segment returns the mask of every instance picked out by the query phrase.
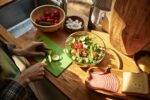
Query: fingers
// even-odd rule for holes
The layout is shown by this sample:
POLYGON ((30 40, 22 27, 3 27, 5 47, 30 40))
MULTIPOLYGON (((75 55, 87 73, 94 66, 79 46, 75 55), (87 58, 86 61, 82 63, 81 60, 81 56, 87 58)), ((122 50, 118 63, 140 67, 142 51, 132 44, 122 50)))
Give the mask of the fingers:
POLYGON ((38 56, 38 55, 41 56, 45 56, 45 52, 38 52, 34 51, 36 52, 31 52, 31 55, 38 56))
POLYGON ((36 80, 43 79, 45 77, 43 76, 38 76, 36 80))
POLYGON ((39 46, 43 46, 44 48, 48 49, 48 46, 43 42, 31 42, 34 44, 31 44, 35 47, 39 46))
POLYGON ((46 67, 49 66, 45 63, 40 63, 41 65, 41 67, 46 67))
POLYGON ((43 72, 38 73, 38 76, 45 76, 45 71, 41 71, 43 72))
POLYGON ((44 42, 43 44, 44 48, 49 49, 49 48, 44 42))
POLYGON ((32 42, 32 46, 34 46, 35 47, 44 45, 44 42, 32 42))
MULTIPOLYGON (((39 67, 47 67, 47 64, 45 63, 40 63, 42 62, 35 64, 39 66, 39 67)), ((43 68, 43 69, 44 69, 45 68, 43 68)))

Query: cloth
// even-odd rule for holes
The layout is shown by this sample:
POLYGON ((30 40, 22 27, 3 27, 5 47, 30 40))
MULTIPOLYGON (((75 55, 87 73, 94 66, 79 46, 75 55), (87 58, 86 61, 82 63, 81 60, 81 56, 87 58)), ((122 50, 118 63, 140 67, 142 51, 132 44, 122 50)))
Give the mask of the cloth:
POLYGON ((1 77, 6 78, 14 79, 20 74, 20 70, 19 69, 14 62, 12 58, 12 51, 15 47, 16 46, 12 44, 8 44, 1 36, 0 39, 0 65, 2 68, 3 72, 1 73, 1 77))
POLYGON ((3 71, 1 77, 5 78, 16 79, 16 78, 20 73, 20 71, 16 65, 12 60, 13 59, 9 59, 11 58, 6 54, 2 48, 0 48, 0 66, 1 66, 3 71))
POLYGON ((4 91, 0 91, 0 100, 37 100, 37 99, 31 91, 29 87, 24 88, 24 87, 19 84, 15 81, 11 80, 5 80, 5 84, 3 84, 3 88, 1 85, 0 88, 0 89, 4 91))

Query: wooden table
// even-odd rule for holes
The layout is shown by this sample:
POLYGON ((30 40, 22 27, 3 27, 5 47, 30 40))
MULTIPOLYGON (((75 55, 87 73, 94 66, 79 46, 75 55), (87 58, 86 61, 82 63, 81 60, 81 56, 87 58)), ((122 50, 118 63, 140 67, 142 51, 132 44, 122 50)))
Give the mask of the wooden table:
MULTIPOLYGON (((70 65, 68 69, 57 78, 56 78, 48 72, 46 72, 46 76, 48 80, 49 80, 58 88, 68 97, 71 99, 76 100, 80 100, 84 98, 84 100, 99 100, 100 98, 102 99, 106 98, 104 96, 100 95, 88 90, 85 85, 84 83, 88 73, 83 70, 77 65, 73 63, 74 64, 70 65)), ((32 41, 36 40, 37 36, 45 34, 44 35, 45 35, 59 44, 63 47, 64 40, 65 40, 68 35, 69 34, 67 34, 61 30, 58 31, 53 33, 46 34, 42 33, 38 31, 34 28, 33 28, 28 32, 22 36, 20 38, 16 39, 9 34, 1 25, 0 30, 0 34, 6 39, 10 42, 13 43, 17 44, 17 46, 22 48, 29 44, 32 41), (57 41, 58 40, 60 41, 57 41)), ((123 69, 124 71, 139 72, 138 68, 137 68, 135 63, 132 58, 128 57, 117 52, 120 56, 122 60, 123 64, 123 69)), ((105 43, 107 48, 111 48, 115 50, 111 45, 109 41, 109 34, 101 32, 99 32, 100 37, 101 36, 105 43)))
MULTIPOLYGON (((103 100, 107 99, 107 97, 103 95, 98 94, 87 89, 85 85, 85 80, 87 76, 87 72, 86 72, 83 70, 77 65, 73 63, 72 63, 67 70, 63 73, 57 78, 56 78, 48 72, 46 72, 46 76, 49 81, 50 81, 59 89, 68 97, 72 100, 101 100, 99 99, 103 100)), ((60 46, 64 47, 64 42, 68 35, 65 31, 61 30, 56 31, 58 32, 47 33, 43 33, 39 31, 35 28, 33 28, 22 36, 16 39, 1 26, 0 27, 0 35, 2 35, 7 41, 11 43, 15 43, 18 47, 23 48, 27 45, 32 41, 36 40, 38 36, 43 35, 45 35, 57 43, 61 45, 60 46)), ((114 49, 110 43, 109 37, 109 33, 99 32, 97 33, 101 36, 105 43, 107 48, 110 48, 116 51, 119 55, 122 61, 123 68, 121 68, 125 71, 135 72, 139 72, 139 70, 136 65, 132 58, 126 56, 120 53, 114 49)), ((75 9, 69 9, 68 12, 70 15, 75 13, 72 12, 76 12, 75 9)), ((86 15, 82 15, 81 13, 82 18, 83 16, 86 23, 88 19, 88 18, 86 15)))

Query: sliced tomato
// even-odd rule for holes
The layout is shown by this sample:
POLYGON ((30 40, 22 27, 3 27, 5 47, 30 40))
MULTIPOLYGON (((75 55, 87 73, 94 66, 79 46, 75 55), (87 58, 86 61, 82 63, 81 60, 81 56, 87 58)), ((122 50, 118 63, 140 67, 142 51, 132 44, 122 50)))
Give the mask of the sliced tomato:
POLYGON ((75 42, 74 44, 74 48, 77 49, 83 49, 83 44, 80 42, 75 42))
POLYGON ((97 53, 95 52, 93 52, 93 57, 96 58, 97 57, 97 53))
POLYGON ((81 49, 83 48, 83 44, 80 42, 78 42, 78 48, 81 49))
POLYGON ((73 45, 75 49, 78 49, 78 42, 75 42, 73 45))

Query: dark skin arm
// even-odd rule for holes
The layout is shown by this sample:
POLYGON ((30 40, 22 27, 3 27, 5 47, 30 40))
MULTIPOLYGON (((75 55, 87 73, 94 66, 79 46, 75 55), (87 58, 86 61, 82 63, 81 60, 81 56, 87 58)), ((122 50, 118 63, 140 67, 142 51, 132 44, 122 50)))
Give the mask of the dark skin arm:
MULTIPOLYGON (((24 86, 25 86, 31 82, 35 80, 37 80, 43 78, 45 75, 44 71, 46 70, 43 68, 47 66, 47 64, 43 63, 36 63, 36 64, 31 66, 27 69, 23 71, 19 77, 18 76, 17 82, 24 86)), ((32 42, 32 43, 25 47, 26 48, 20 49, 15 49, 14 48, 13 53, 20 56, 27 56, 25 57, 32 56, 44 56, 45 54, 45 52, 40 51, 36 51, 36 47, 40 46, 44 46, 43 47, 48 49, 47 45, 43 42, 32 42)))

